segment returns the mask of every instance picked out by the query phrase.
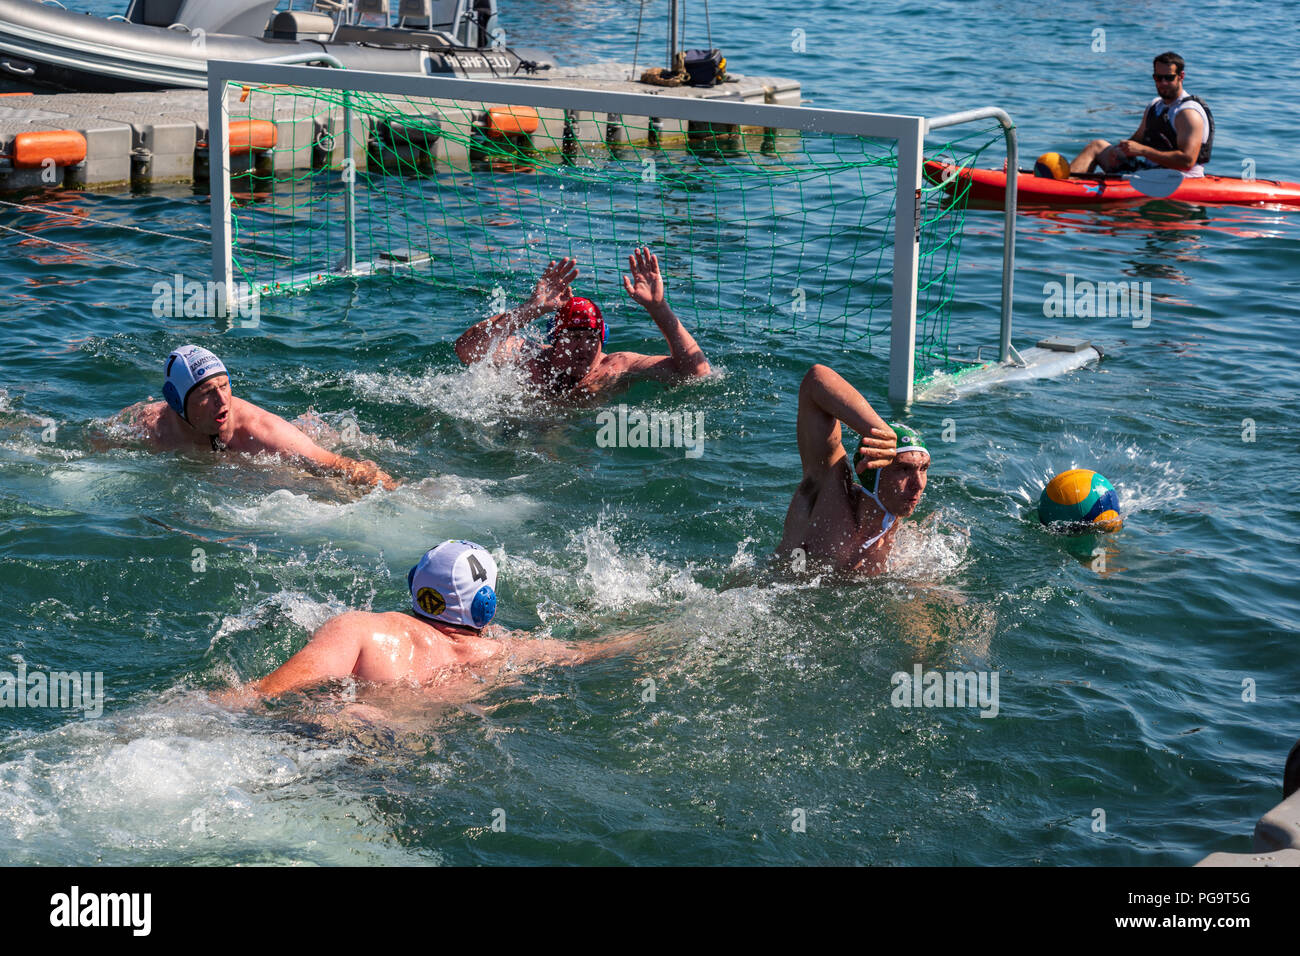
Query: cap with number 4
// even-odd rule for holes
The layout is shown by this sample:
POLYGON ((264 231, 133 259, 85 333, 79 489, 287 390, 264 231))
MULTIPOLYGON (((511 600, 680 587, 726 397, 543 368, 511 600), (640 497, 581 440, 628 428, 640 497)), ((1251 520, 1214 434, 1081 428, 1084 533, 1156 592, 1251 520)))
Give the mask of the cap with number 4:
POLYGON ((486 626, 495 614, 497 566, 487 550, 472 542, 448 540, 429 550, 407 575, 413 610, 420 618, 480 629, 486 626))

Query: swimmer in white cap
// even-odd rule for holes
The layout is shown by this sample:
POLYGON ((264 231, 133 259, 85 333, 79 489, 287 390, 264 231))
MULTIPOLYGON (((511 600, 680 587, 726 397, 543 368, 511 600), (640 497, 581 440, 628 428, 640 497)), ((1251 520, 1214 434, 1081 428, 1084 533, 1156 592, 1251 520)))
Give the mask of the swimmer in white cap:
POLYGON ((627 295, 650 315, 667 341, 669 355, 650 355, 632 352, 603 352, 608 327, 597 303, 571 295, 570 284, 579 276, 575 260, 567 258, 548 264, 528 301, 516 308, 473 325, 455 343, 456 354, 465 365, 485 360, 521 365, 533 384, 558 397, 590 397, 635 379, 646 378, 668 383, 709 375, 711 368, 701 349, 666 302, 658 260, 646 247, 629 256, 630 275, 622 278, 627 295), (534 349, 515 333, 539 317, 552 313, 548 334, 550 344, 534 349))
POLYGON ((797 437, 803 476, 788 508, 778 554, 789 555, 799 551, 810 564, 815 561, 840 571, 868 574, 883 573, 901 519, 913 515, 927 484, 930 454, 918 432, 901 424, 888 425, 854 387, 825 365, 814 365, 804 377, 798 396, 797 437), (862 436, 851 466, 843 446, 841 424, 846 424, 862 436))
POLYGON ((339 474, 358 485, 396 487, 399 483, 371 461, 356 461, 322 449, 295 426, 276 415, 231 394, 230 377, 222 361, 207 349, 187 344, 170 353, 165 366, 164 401, 139 403, 124 410, 117 417, 140 431, 156 450, 205 449, 251 453, 263 452, 301 459, 327 472, 339 474))
POLYGON ((348 611, 329 620, 314 633, 306 646, 275 671, 246 688, 262 695, 274 696, 326 681, 350 676, 369 682, 404 681, 417 684, 436 683, 441 686, 477 680, 508 665, 514 670, 530 664, 574 664, 618 653, 642 638, 636 634, 597 643, 572 644, 548 639, 521 639, 521 634, 490 624, 496 612, 496 563, 486 550, 473 542, 449 540, 428 551, 407 575, 412 611, 379 613, 348 611))

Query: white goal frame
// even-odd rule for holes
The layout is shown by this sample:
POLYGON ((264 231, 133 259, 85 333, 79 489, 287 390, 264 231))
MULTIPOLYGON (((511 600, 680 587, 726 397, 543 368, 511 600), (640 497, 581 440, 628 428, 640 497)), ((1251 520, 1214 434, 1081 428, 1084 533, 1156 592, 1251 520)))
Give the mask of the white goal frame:
MULTIPOLYGON (((897 166, 892 272, 889 400, 907 404, 914 399, 916 317, 924 138, 931 129, 996 118, 1006 134, 1009 170, 1017 167, 1014 126, 1006 113, 993 107, 929 119, 918 116, 808 108, 645 93, 631 93, 504 81, 365 72, 296 65, 214 60, 208 63, 210 190, 213 242, 213 278, 226 289, 235 289, 232 243, 227 84, 267 84, 533 107, 733 126, 737 125, 868 137, 896 142, 897 166)), ((1001 311, 1002 315, 999 362, 1011 362, 1010 332, 1015 235, 1015 189, 1007 191, 1001 311)), ((362 273, 355 261, 353 225, 348 222, 347 258, 335 275, 362 273)), ((351 124, 350 111, 344 111, 345 128, 351 124)))

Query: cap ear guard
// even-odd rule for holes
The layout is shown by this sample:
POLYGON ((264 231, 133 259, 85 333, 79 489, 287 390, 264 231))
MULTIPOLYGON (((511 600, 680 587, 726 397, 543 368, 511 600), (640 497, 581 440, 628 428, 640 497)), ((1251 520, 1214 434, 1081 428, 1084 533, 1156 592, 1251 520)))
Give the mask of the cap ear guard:
POLYGON ((858 472, 857 467, 859 463, 864 457, 859 450, 854 453, 852 468, 854 473, 867 491, 873 494, 877 492, 880 476, 882 469, 880 468, 869 469, 863 473, 858 472))
POLYGON ((495 615, 496 607, 496 596, 492 587, 484 585, 476 594, 471 604, 470 612, 475 627, 482 628, 486 626, 495 615))
POLYGON ((179 394, 175 386, 172 382, 168 381, 164 385, 162 390, 163 396, 167 404, 171 408, 183 419, 187 420, 182 398, 179 394))

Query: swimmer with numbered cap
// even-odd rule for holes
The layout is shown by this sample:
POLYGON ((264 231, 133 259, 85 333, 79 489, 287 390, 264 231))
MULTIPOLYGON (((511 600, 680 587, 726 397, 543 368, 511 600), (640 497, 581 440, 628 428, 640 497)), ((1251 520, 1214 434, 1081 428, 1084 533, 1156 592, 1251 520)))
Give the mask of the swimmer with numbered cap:
POLYGON ((814 365, 803 378, 798 397, 797 433, 803 476, 788 509, 778 554, 790 555, 799 548, 809 561, 862 575, 883 573, 900 521, 914 514, 926 486, 931 455, 918 432, 901 424, 888 425, 844 378, 826 366, 814 365), (842 422, 862 435, 852 466, 845 451, 841 431, 842 422))
POLYGON ((629 256, 630 275, 623 276, 624 289, 632 300, 646 310, 668 342, 668 356, 625 352, 604 353, 603 346, 607 338, 607 326, 600 308, 591 300, 573 296, 570 286, 579 275, 574 258, 565 258, 549 264, 536 284, 530 298, 518 307, 473 325, 454 343, 458 358, 467 365, 486 360, 523 366, 532 383, 555 397, 586 397, 610 390, 633 379, 646 378, 668 383, 709 375, 711 368, 699 346, 667 304, 657 257, 644 247, 629 256), (535 351, 515 333, 536 319, 551 313, 547 344, 535 351))
POLYGON ((378 613, 349 611, 330 619, 313 634, 307 645, 271 674, 245 688, 261 695, 274 696, 330 680, 351 676, 369 682, 453 683, 480 682, 485 672, 529 664, 574 664, 618 653, 642 638, 636 634, 606 641, 574 644, 548 639, 521 639, 527 632, 514 632, 490 624, 496 612, 497 565, 486 549, 466 540, 448 540, 428 551, 408 573, 411 611, 378 613))
POLYGON ((223 363, 211 351, 195 345, 183 345, 169 355, 164 369, 163 402, 142 402, 123 410, 117 417, 142 433, 156 450, 206 449, 252 453, 264 452, 297 458, 328 472, 339 474, 356 484, 392 488, 400 484, 371 461, 356 461, 324 450, 290 422, 251 403, 232 395, 229 374, 223 363))

